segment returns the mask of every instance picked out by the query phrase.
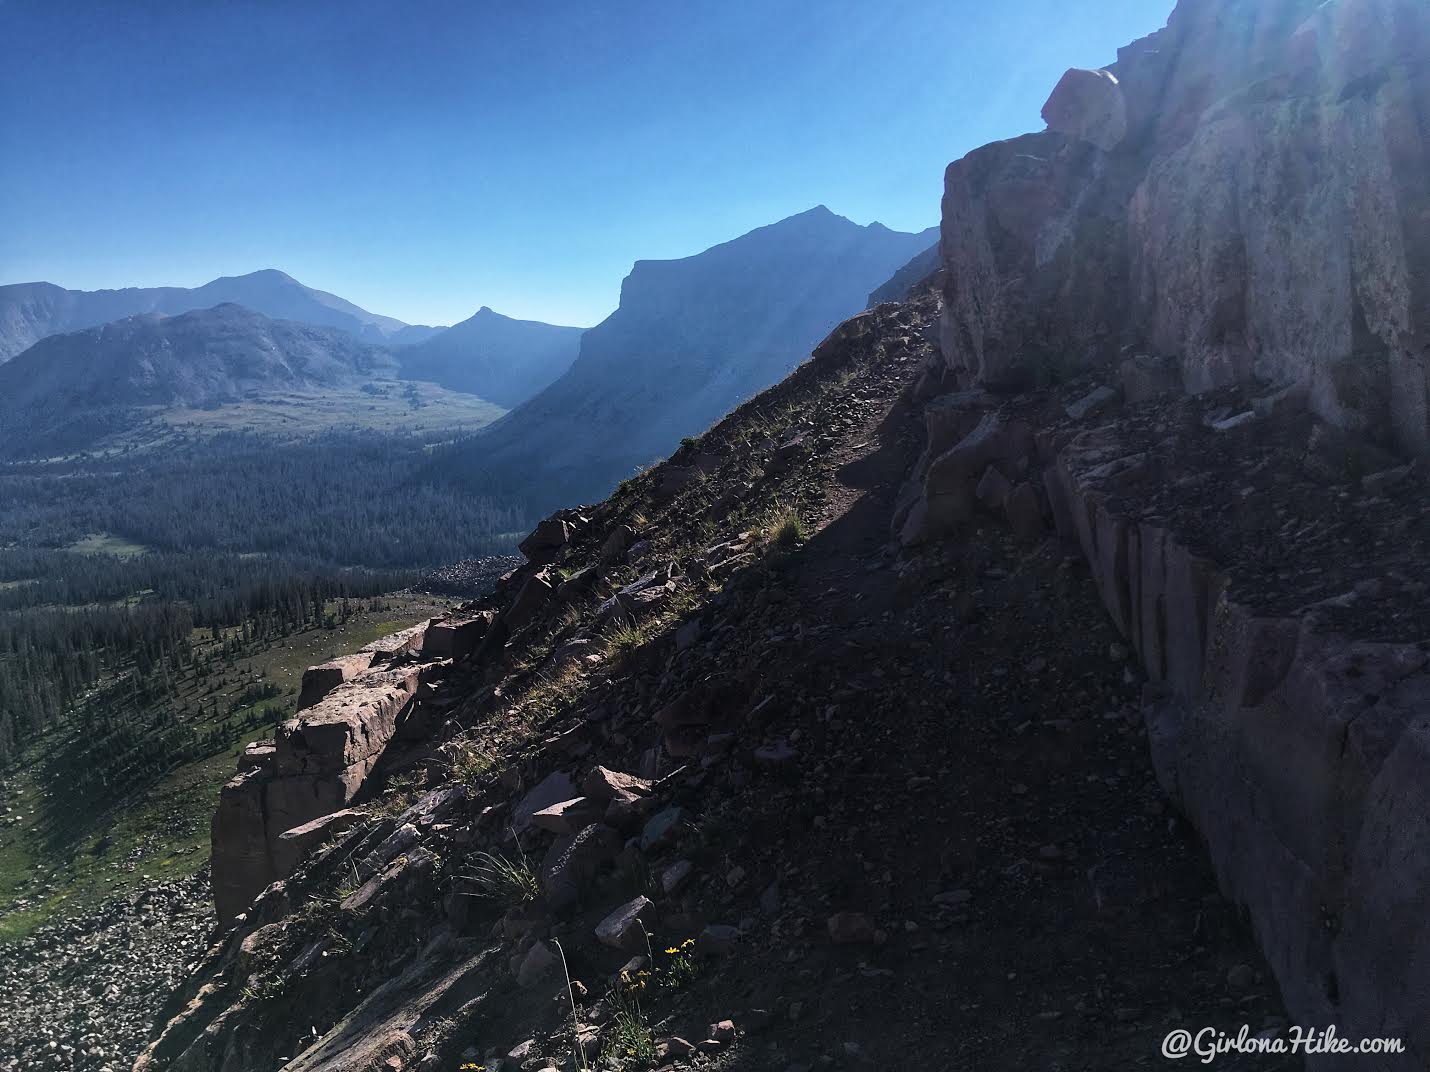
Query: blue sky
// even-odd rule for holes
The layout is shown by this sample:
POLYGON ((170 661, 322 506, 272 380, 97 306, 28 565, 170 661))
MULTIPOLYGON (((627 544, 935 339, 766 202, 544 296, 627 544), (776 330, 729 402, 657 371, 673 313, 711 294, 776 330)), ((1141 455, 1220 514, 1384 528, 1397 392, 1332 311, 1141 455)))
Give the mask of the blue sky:
POLYGON ((187 0, 0 0, 0 283, 44 279, 75 289, 201 282, 270 266, 406 322, 453 323, 485 304, 511 315, 589 326, 611 311, 633 260, 683 256, 820 203, 849 218, 913 231, 936 223, 944 165, 978 145, 1043 127, 1037 113, 1064 68, 1110 64, 1118 47, 1163 25, 1173 0, 662 0, 585 1, 187 0))

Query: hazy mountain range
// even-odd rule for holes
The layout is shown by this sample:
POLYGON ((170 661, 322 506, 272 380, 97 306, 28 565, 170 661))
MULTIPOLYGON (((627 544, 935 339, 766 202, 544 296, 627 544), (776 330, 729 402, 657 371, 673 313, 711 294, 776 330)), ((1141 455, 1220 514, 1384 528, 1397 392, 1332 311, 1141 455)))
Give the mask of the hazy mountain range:
POLYGON ((460 473, 527 491, 538 508, 552 503, 597 498, 639 466, 668 453, 685 436, 700 433, 740 402, 787 375, 842 320, 866 307, 870 295, 936 240, 937 228, 914 234, 893 231, 877 223, 862 227, 820 206, 685 259, 637 262, 623 284, 618 311, 582 336, 579 355, 570 369, 549 387, 470 441, 460 473))
POLYGON ((211 407, 242 400, 248 392, 294 390, 357 385, 378 378, 395 379, 398 365, 390 349, 361 342, 342 330, 270 318, 234 303, 168 317, 150 312, 81 331, 48 337, 0 367, 0 425, 7 443, 24 437, 43 450, 74 448, 120 428, 133 411, 147 407, 211 407))
POLYGON ((202 287, 73 292, 45 282, 0 286, 0 354, 16 354, 0 366, 0 447, 9 456, 81 449, 164 407, 212 408, 263 396, 270 403, 289 391, 355 387, 376 380, 422 381, 513 411, 459 449, 457 464, 443 469, 484 492, 518 493, 536 503, 593 497, 789 372, 838 323, 883 295, 895 296, 925 274, 937 229, 912 234, 856 224, 820 206, 684 259, 637 262, 623 284, 619 309, 592 330, 511 319, 487 307, 449 329, 404 325, 272 270, 218 279, 202 287))
POLYGON ((403 378, 433 382, 453 391, 475 394, 491 402, 509 408, 527 400, 561 376, 576 358, 583 329, 508 318, 484 306, 476 315, 400 352, 403 378))
POLYGON ((8 360, 49 335, 70 332, 144 313, 173 315, 233 302, 270 317, 341 329, 366 342, 400 345, 421 341, 442 329, 408 325, 393 318, 371 313, 340 297, 305 286, 281 271, 269 269, 234 277, 223 277, 196 288, 167 287, 90 291, 67 290, 51 283, 37 282, 0 286, 0 361, 8 360))

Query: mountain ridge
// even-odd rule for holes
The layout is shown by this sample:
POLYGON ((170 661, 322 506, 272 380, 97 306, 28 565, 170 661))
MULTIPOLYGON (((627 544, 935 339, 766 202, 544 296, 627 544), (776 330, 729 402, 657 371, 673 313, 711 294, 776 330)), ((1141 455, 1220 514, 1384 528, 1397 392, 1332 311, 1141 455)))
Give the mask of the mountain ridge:
POLYGON ((204 408, 239 400, 248 391, 280 385, 288 389, 352 385, 379 375, 396 376, 396 361, 387 349, 357 341, 344 331, 269 317, 231 302, 171 316, 150 312, 69 333, 49 336, 0 367, 0 421, 9 447, 23 439, 76 447, 93 431, 119 428, 134 408, 186 406, 204 408))
POLYGON ((180 314, 231 302, 271 317, 344 330, 364 342, 398 344, 421 341, 440 330, 369 312, 335 294, 306 286, 280 270, 269 268, 237 276, 221 276, 198 287, 134 287, 88 291, 70 290, 53 283, 41 281, 0 285, 0 364, 47 337, 83 329, 145 313, 180 314))
POLYGON ((637 260, 622 283, 619 308, 582 336, 579 355, 563 376, 474 439, 464 461, 470 479, 514 485, 516 473, 527 487, 540 486, 542 504, 595 497, 639 466, 668 452, 685 436, 697 434, 742 401, 788 374, 841 321, 865 308, 869 294, 932 242, 936 227, 913 235, 874 225, 861 226, 820 205, 683 258, 637 260))
POLYGON ((511 318, 484 305, 470 317, 400 351, 403 378, 434 382, 447 389, 475 395, 509 408, 527 400, 566 371, 577 356, 580 337, 586 329, 511 318))

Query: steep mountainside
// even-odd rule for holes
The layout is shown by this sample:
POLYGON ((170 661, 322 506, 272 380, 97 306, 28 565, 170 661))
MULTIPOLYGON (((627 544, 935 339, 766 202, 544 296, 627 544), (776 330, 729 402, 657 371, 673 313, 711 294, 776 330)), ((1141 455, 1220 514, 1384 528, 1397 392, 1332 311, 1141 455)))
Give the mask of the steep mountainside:
POLYGON ((174 1017, 136 1067, 143 1072, 366 1072, 542 1068, 787 1070, 793 1067, 991 1069, 1140 1067, 1175 1023, 1228 1031, 1281 1017, 1275 987, 1231 904, 1219 897, 1197 841, 1164 813, 1135 706, 1143 683, 1085 570, 1075 569, 1036 511, 1009 532, 1001 507, 949 541, 900 551, 886 540, 901 481, 928 443, 922 403, 938 301, 928 292, 848 322, 797 372, 601 504, 552 516, 522 545, 530 560, 484 601, 305 674, 304 711, 242 757, 214 818, 214 884, 222 928, 198 972, 169 1006, 174 1017))
POLYGON ((532 397, 567 371, 576 357, 583 329, 512 319, 485 307, 472 317, 399 352, 403 377, 432 382, 454 391, 473 394, 509 409, 532 397))
POLYGON ((862 228, 821 206, 682 260, 637 262, 623 284, 619 310, 582 336, 579 357, 564 376, 475 440, 458 468, 476 481, 494 480, 506 486, 528 488, 541 506, 598 496, 635 469, 664 455, 685 436, 701 431, 737 404, 786 375, 836 323, 867 305, 868 294, 929 244, 935 233, 907 234, 873 224, 862 228))
MULTIPOLYGON (((1430 474, 1430 351, 1430 8, 1420 0, 1180 0, 1165 31, 1123 50, 1112 71, 1069 70, 1044 107, 1049 131, 978 149, 947 170, 938 271, 903 303, 883 303, 843 323, 791 374, 596 503, 557 510, 520 543, 526 559, 486 597, 305 673, 298 714, 244 752, 217 802, 211 837, 217 930, 135 1072, 386 1072, 542 1069, 1132 1069, 1180 1055, 1237 1069, 1408 1072, 1430 1069, 1430 720, 1430 474), (1224 1053, 1241 1032, 1257 1050, 1224 1053)), ((588 334, 570 372, 473 449, 516 472, 578 489, 697 419, 737 374, 776 368, 775 327, 810 306, 817 275, 799 237, 835 226, 817 212, 765 230, 761 258, 700 259, 636 267, 616 315, 588 334)), ((13 1067, 40 1062, 57 1041, 27 1019, 13 1067)))
POLYGON ((406 325, 392 318, 373 314, 333 294, 309 288, 280 271, 270 269, 235 277, 222 277, 195 289, 169 287, 75 292, 44 282, 0 286, 0 362, 7 360, 49 335, 71 332, 144 313, 173 315, 234 302, 271 317, 344 330, 365 342, 401 345, 420 341, 439 329, 406 325))
POLYGON ((285 390, 358 384, 375 376, 394 377, 396 361, 386 349, 361 343, 345 332, 270 318, 237 305, 226 304, 172 317, 146 314, 66 335, 50 336, 0 367, 0 439, 25 436, 70 445, 93 431, 122 423, 128 411, 137 407, 170 406, 204 407, 240 400, 248 392, 261 389, 285 390))
POLYGON ((925 280, 941 266, 941 261, 939 245, 936 241, 932 246, 918 254, 869 296, 868 303, 870 307, 889 301, 902 301, 914 286, 925 280))

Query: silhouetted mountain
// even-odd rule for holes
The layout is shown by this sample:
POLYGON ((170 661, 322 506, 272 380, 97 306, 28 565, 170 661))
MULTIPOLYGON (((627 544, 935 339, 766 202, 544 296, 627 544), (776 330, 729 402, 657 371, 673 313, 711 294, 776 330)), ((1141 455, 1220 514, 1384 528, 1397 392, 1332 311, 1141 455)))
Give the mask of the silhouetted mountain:
POLYGON ((939 245, 936 240, 933 245, 919 253, 869 296, 868 307, 873 307, 884 302, 904 300, 912 287, 926 279, 941 268, 940 250, 939 245))
POLYGON ((472 394, 508 408, 519 405, 553 382, 571 366, 577 355, 583 328, 555 326, 539 322, 511 319, 484 306, 476 315, 400 352, 399 358, 404 378, 433 382, 451 390, 472 394))
POLYGON ((239 304, 267 316, 345 330, 365 342, 399 345, 420 342, 441 329, 409 325, 392 318, 371 313, 335 295, 305 286, 279 270, 270 269, 239 276, 218 278, 198 288, 163 287, 73 292, 44 281, 0 286, 0 363, 49 336, 96 326, 143 313, 178 314, 229 302, 239 304))
POLYGON ((788 374, 836 324, 865 307, 870 293, 935 239, 936 228, 917 234, 895 232, 879 224, 859 226, 821 206, 682 260, 637 262, 623 284, 619 310, 582 336, 579 357, 564 376, 469 443, 458 467, 464 479, 528 493, 536 506, 598 497, 636 467, 666 454, 685 436, 700 433, 737 404, 788 374))
POLYGON ((0 367, 0 447, 13 449, 16 436, 48 445, 49 449, 74 447, 124 425, 134 408, 160 406, 204 407, 240 400, 249 391, 344 386, 379 376, 395 377, 395 359, 387 349, 359 342, 344 331, 270 318, 234 304, 169 317, 148 313, 77 332, 48 337, 0 367))

